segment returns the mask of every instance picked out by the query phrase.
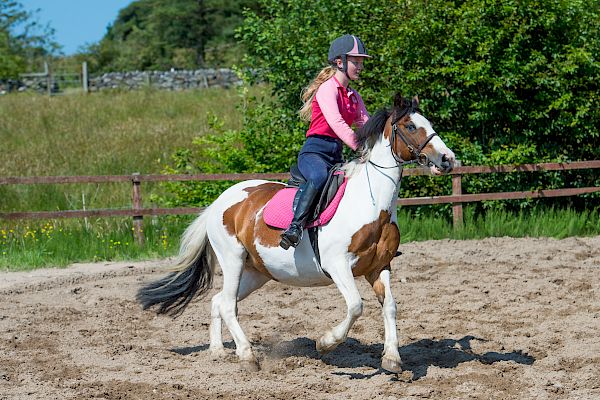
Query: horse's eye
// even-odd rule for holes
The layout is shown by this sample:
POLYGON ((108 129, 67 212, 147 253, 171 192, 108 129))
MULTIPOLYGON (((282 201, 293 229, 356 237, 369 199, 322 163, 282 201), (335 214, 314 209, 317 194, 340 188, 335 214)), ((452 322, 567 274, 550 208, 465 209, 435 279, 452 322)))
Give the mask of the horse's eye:
POLYGON ((416 129, 415 125, 413 124, 410 124, 406 125, 407 130, 411 133, 415 131, 416 129))

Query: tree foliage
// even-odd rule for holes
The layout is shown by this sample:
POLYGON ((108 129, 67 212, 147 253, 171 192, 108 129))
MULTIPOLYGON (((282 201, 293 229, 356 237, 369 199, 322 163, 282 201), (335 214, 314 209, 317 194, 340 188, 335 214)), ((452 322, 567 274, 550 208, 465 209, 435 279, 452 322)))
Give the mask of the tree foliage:
POLYGON ((173 68, 192 69, 209 65, 221 65, 233 63, 242 51, 240 45, 233 40, 234 29, 242 23, 242 10, 255 4, 254 0, 174 0, 166 2, 159 0, 137 0, 121 10, 115 22, 109 27, 106 35, 99 43, 91 46, 89 50, 94 62, 93 67, 97 70, 163 70, 173 68))
POLYGON ((54 32, 49 26, 42 26, 35 20, 35 12, 26 12, 20 2, 12 0, 0 0, 0 78, 16 78, 18 74, 30 69, 41 59, 54 53, 59 47, 52 39, 54 32))
POLYGON ((483 155, 509 147, 514 148, 535 146, 535 159, 583 159, 599 156, 598 137, 600 94, 600 3, 594 0, 422 0, 388 1, 360 0, 346 4, 328 0, 309 5, 299 0, 278 1, 264 0, 262 14, 249 12, 239 38, 248 45, 248 64, 261 67, 265 78, 273 84, 275 93, 284 108, 294 110, 300 107, 299 92, 326 62, 327 49, 331 39, 350 31, 362 37, 374 58, 368 61, 362 81, 357 86, 371 110, 386 105, 394 92, 420 95, 427 114, 434 117, 441 131, 453 140, 480 147, 483 155))
MULTIPOLYGON (((600 3, 596 0, 359 0, 351 2, 324 0, 318 2, 261 0, 259 10, 246 12, 244 24, 238 36, 247 49, 245 64, 259 70, 259 77, 272 85, 275 101, 258 103, 246 111, 253 114, 237 137, 237 142, 250 160, 271 160, 270 170, 284 170, 295 158, 298 146, 303 141, 305 126, 297 122, 301 90, 326 63, 328 44, 340 34, 352 33, 361 37, 374 57, 368 61, 360 82, 352 83, 360 92, 371 112, 390 103, 393 94, 420 95, 423 111, 434 123, 438 132, 455 151, 464 164, 497 164, 596 159, 600 157, 599 127, 600 123, 600 3), (266 138, 278 143, 277 149, 255 145, 266 138)), ((522 190, 569 185, 599 184, 597 175, 581 173, 554 174, 485 176, 469 177, 462 187, 468 191, 522 190)), ((448 192, 450 181, 439 182, 423 178, 405 186, 404 195, 434 195, 448 192)))

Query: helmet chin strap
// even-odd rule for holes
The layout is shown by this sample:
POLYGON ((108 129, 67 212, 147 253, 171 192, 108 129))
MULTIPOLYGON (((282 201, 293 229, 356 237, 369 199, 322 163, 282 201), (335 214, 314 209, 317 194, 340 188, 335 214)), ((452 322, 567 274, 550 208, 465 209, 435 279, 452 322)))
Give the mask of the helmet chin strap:
POLYGON ((345 74, 349 81, 351 81, 351 79, 348 73, 348 67, 347 56, 348 55, 344 54, 340 56, 343 64, 342 68, 337 67, 339 68, 338 69, 345 73, 345 74))

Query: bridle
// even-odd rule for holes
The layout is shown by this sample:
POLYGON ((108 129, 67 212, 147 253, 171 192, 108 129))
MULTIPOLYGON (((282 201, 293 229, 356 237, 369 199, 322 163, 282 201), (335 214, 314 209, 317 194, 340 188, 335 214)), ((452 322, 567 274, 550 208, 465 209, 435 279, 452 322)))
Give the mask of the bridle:
MULTIPOLYGON (((406 109, 392 124, 392 131, 390 141, 390 150, 395 161, 396 161, 396 165, 387 167, 385 166, 381 166, 369 160, 369 163, 379 168, 388 169, 402 167, 406 165, 417 163, 422 166, 428 166, 430 163, 428 156, 422 151, 425 147, 434 137, 438 135, 436 132, 433 133, 426 138, 423 143, 419 144, 406 135, 397 125, 398 121, 410 111, 410 109, 406 109), (406 161, 394 152, 394 148, 398 136, 406 145, 411 155, 411 160, 406 161)), ((418 112, 418 110, 411 110, 414 112, 418 112)))

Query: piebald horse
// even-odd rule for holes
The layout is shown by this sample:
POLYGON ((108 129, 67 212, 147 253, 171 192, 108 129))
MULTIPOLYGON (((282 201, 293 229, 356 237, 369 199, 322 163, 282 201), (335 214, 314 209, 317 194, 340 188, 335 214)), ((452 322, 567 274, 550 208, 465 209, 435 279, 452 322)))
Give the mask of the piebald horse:
POLYGON ((419 112, 417 96, 411 100, 396 95, 392 109, 379 111, 356 133, 361 157, 344 165, 348 180, 344 195, 334 216, 327 224, 318 228, 319 263, 310 244, 306 230, 298 247, 285 250, 278 246, 282 230, 269 227, 263 222, 262 213, 265 205, 285 184, 261 180, 251 180, 238 183, 223 192, 183 233, 177 264, 167 276, 140 289, 136 297, 144 309, 157 305, 157 313, 180 314, 195 297, 205 294, 211 288, 214 269, 218 261, 223 273, 223 288, 212 298, 209 350, 215 359, 226 355, 222 339, 222 320, 230 331, 235 343, 237 355, 243 368, 256 371, 259 367, 250 343, 237 320, 237 303, 271 280, 294 286, 323 286, 335 283, 348 307, 343 321, 325 333, 315 343, 320 354, 330 352, 346 339, 352 325, 362 313, 363 303, 354 279, 363 275, 371 285, 383 309, 385 337, 381 368, 393 372, 401 372, 396 323, 396 304, 390 287, 391 261, 396 254, 401 239, 396 218, 396 205, 403 165, 414 162, 429 166, 434 174, 448 173, 452 168, 455 157, 433 129, 431 123, 419 112))

